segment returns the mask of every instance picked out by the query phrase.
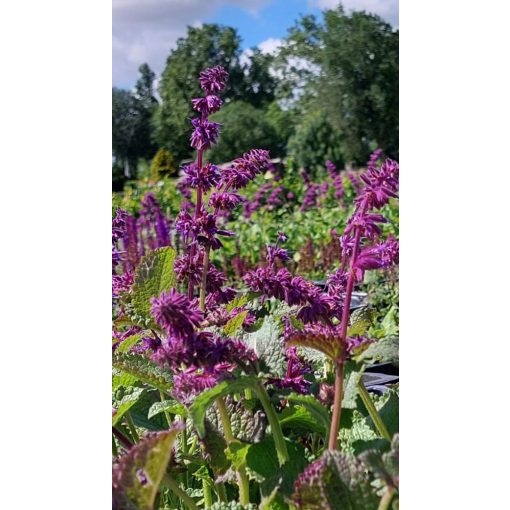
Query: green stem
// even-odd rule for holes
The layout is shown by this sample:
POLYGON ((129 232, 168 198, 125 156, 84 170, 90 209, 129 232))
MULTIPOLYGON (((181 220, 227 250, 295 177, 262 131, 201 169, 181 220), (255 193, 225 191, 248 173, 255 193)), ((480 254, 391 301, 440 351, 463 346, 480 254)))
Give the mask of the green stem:
POLYGON ((127 411, 124 416, 125 416, 131 435, 135 442, 139 442, 139 437, 135 426, 129 411, 127 411))
POLYGON ((181 419, 184 426, 181 437, 181 449, 183 454, 188 454, 188 449, 187 440, 188 440, 186 424, 186 418, 182 417, 181 419))
POLYGON ((185 505, 189 510, 199 510, 192 498, 182 490, 176 482, 166 474, 164 478, 164 483, 176 496, 180 498, 185 505))
POLYGON ((391 437, 375 406, 361 379, 359 385, 359 390, 361 398, 372 420, 380 435, 387 440, 391 441, 391 437))
POLYGON ((390 508, 390 504, 393 498, 394 491, 394 487, 388 487, 381 499, 378 508, 378 510, 387 510, 390 508))
POLYGON ((119 456, 118 455, 118 450, 117 445, 115 439, 115 438, 112 434, 112 455, 115 457, 119 456))
POLYGON ((275 410, 271 402, 268 394, 263 384, 259 382, 255 388, 257 395, 261 402, 267 417, 271 430, 280 466, 284 464, 289 460, 289 456, 281 427, 275 410))
MULTIPOLYGON (((232 443, 235 439, 232 432, 230 418, 223 398, 218 398, 216 401, 216 405, 219 412, 223 427, 225 437, 227 444, 232 443)), ((241 465, 237 470, 237 477, 239 489, 240 504, 244 506, 249 505, 249 480, 247 476, 245 466, 241 465)))
POLYGON ((215 484, 215 486, 219 501, 227 503, 227 496, 225 487, 224 483, 217 483, 219 484, 215 484))
MULTIPOLYGON (((164 411, 165 418, 166 417, 168 428, 170 428, 172 424, 172 419, 170 414, 168 410, 166 408, 164 411)), ((165 397, 165 395, 160 389, 159 393, 161 402, 163 402, 167 400, 165 397)))
POLYGON ((251 388, 247 388, 244 390, 245 396, 245 398, 248 400, 252 399, 252 393, 251 388))
POLYGON ((202 481, 203 494, 204 498, 204 508, 209 508, 213 505, 211 488, 208 481, 209 480, 204 479, 202 481))

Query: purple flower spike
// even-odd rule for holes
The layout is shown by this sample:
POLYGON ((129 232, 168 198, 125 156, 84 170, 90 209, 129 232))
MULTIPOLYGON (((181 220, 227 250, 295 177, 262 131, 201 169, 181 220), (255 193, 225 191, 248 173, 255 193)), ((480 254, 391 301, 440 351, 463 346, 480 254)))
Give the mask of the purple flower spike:
POLYGON ((197 111, 204 114, 204 115, 208 115, 213 113, 219 111, 222 105, 222 100, 217 96, 213 95, 209 95, 204 97, 192 99, 192 107, 197 111))
POLYGON ((194 130, 191 136, 191 145, 193 148, 205 150, 209 149, 212 145, 216 143, 218 138, 220 124, 215 122, 211 122, 205 119, 200 119, 196 118, 191 120, 194 130))
POLYGON ((186 185, 192 188, 200 188, 204 193, 208 191, 219 182, 221 176, 218 168, 214 165, 208 162, 200 169, 196 163, 192 163, 184 166, 183 170, 186 176, 185 181, 186 185))
POLYGON ((226 84, 228 77, 228 72, 221 66, 217 66, 215 67, 206 69, 200 73, 200 86, 208 95, 217 93, 223 90, 226 84))
POLYGON ((196 301, 191 301, 185 296, 172 289, 168 292, 162 292, 159 298, 151 298, 151 312, 156 321, 167 333, 182 337, 193 333, 195 327, 199 326, 203 319, 203 313, 198 309, 196 301))

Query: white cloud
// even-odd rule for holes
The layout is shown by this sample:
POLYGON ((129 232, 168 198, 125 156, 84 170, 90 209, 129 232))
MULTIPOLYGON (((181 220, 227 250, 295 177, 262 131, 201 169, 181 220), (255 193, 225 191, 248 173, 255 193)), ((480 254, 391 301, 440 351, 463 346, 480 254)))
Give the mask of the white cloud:
MULTIPOLYGON (((342 3, 346 11, 357 10, 362 10, 379 15, 393 26, 398 28, 399 0, 342 0, 342 3)), ((309 3, 314 6, 323 9, 331 9, 337 7, 340 2, 339 0, 309 0, 309 3)))
POLYGON ((283 40, 278 38, 269 38, 259 44, 258 47, 261 51, 262 53, 267 54, 276 54, 278 50, 282 45, 283 44, 283 40))
POLYGON ((146 61, 158 75, 163 70, 166 58, 178 39, 186 34, 187 26, 200 26, 202 20, 211 15, 222 6, 227 4, 241 7, 255 17, 260 8, 267 4, 269 0, 113 0, 113 18, 112 48, 113 56, 113 85, 128 87, 133 85, 138 75, 138 67, 146 61))

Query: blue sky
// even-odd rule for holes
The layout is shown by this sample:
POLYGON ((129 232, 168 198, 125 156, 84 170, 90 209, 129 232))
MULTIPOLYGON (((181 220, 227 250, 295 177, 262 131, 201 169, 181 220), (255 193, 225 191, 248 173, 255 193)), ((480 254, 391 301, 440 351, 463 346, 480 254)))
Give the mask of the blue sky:
MULTIPOLYGON (((114 87, 132 88, 138 76, 138 67, 146 61, 158 76, 162 72, 167 57, 179 37, 186 35, 186 26, 199 26, 204 23, 217 23, 237 28, 242 40, 243 50, 257 45, 264 51, 271 52, 277 47, 280 40, 286 36, 287 31, 302 14, 314 14, 320 16, 323 9, 336 7, 338 0, 113 0, 112 55, 113 66, 112 79, 114 87)), ((394 26, 398 26, 398 0, 344 0, 343 4, 346 10, 356 9, 369 11, 380 15, 394 26)))

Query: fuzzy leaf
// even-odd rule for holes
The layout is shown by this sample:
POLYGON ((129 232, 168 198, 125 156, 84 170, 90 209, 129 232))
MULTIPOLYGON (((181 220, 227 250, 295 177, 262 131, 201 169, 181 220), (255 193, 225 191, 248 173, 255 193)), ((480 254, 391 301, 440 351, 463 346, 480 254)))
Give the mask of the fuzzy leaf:
POLYGON ((228 336, 232 336, 241 328, 246 317, 248 312, 247 310, 241 312, 232 318, 227 322, 223 328, 224 334, 228 336))
POLYGON ((116 390, 121 386, 127 387, 135 385, 139 381, 138 378, 132 375, 116 369, 113 369, 112 382, 112 391, 116 390))
POLYGON ((126 454, 117 459, 113 466, 113 510, 137 509, 142 510, 152 510, 160 484, 165 474, 167 466, 171 456, 173 443, 181 428, 177 425, 166 431, 147 435, 126 454))
POLYGON ((316 432, 326 438, 326 431, 323 425, 316 421, 314 417, 310 411, 299 405, 295 406, 285 408, 279 416, 280 424, 283 430, 291 431, 297 434, 305 434, 311 432, 316 432))
MULTIPOLYGON (((357 402, 356 402, 359 391, 358 387, 360 381, 362 377, 362 373, 352 369, 350 370, 346 370, 346 373, 344 377, 344 383, 345 387, 344 392, 342 403, 342 408, 353 409, 357 409, 357 402)), ((346 368, 350 365, 346 364, 346 368)))
POLYGON ((159 414, 167 411, 173 414, 181 416, 186 416, 187 412, 184 406, 178 403, 174 400, 167 400, 163 401, 156 402, 149 408, 148 415, 148 420, 155 416, 159 414))
MULTIPOLYGON (((249 442, 257 442, 263 439, 267 423, 265 415, 261 410, 257 410, 255 413, 246 406, 244 400, 240 401, 236 400, 229 395, 225 397, 225 405, 231 421, 231 426, 234 437, 242 441, 249 442)), ((207 412, 207 417, 219 432, 223 434, 223 427, 219 413, 215 406, 211 406, 207 412)))
POLYGON ((150 299, 154 297, 158 297, 162 291, 171 289, 175 285, 174 262, 177 252, 171 247, 164 247, 152 251, 143 257, 134 275, 134 281, 129 299, 132 318, 137 322, 146 325, 150 325, 153 321, 150 311, 151 307, 150 299))
POLYGON ((226 310, 230 312, 235 308, 239 308, 244 305, 248 303, 249 299, 249 294, 244 294, 240 296, 238 296, 235 298, 225 306, 226 310))
POLYGON ((288 346, 295 346, 318 351, 322 353, 333 360, 341 359, 342 349, 339 339, 333 336, 318 334, 314 334, 304 331, 295 332, 287 343, 288 346))
POLYGON ((290 458, 283 469, 280 467, 273 440, 268 436, 264 441, 250 445, 249 446, 245 457, 247 470, 254 476, 261 481, 260 487, 261 495, 266 498, 270 497, 277 488, 279 496, 286 497, 291 495, 293 488, 293 484, 298 475, 304 468, 306 464, 304 448, 300 444, 286 440, 288 453, 290 458))
POLYGON ((240 392, 247 388, 256 389, 256 385, 259 379, 253 376, 244 376, 237 379, 225 380, 219 383, 212 388, 203 392, 196 397, 189 409, 189 414, 194 423, 200 437, 203 437, 205 433, 204 421, 207 409, 217 399, 231 393, 240 392))
POLYGON ((399 337, 391 336, 378 341, 376 343, 370 344, 366 350, 362 352, 360 356, 356 358, 358 361, 362 361, 366 363, 383 362, 389 362, 398 367, 399 361, 399 337))
POLYGON ((355 457, 338 452, 327 450, 322 457, 310 465, 306 469, 299 477, 295 484, 295 491, 292 499, 299 510, 343 510, 347 509, 354 510, 374 510, 378 508, 379 498, 371 486, 371 481, 365 470, 365 466, 363 462, 355 457))
POLYGON ((171 378, 170 374, 162 369, 156 364, 142 355, 136 354, 114 353, 112 363, 114 367, 154 387, 163 391, 169 391, 172 387, 171 378))
POLYGON ((322 427, 327 435, 329 434, 329 428, 331 419, 329 411, 317 399, 310 395, 292 394, 286 397, 289 402, 296 403, 307 409, 311 414, 316 422, 322 427))
POLYGON ((264 319, 262 326, 256 331, 252 333, 246 333, 239 338, 253 349, 257 355, 264 369, 273 375, 284 377, 287 366, 287 361, 285 357, 285 348, 281 332, 281 322, 272 315, 268 315, 264 319))
POLYGON ((132 407, 133 407, 140 398, 145 390, 144 388, 132 388, 132 391, 124 396, 120 401, 116 403, 116 413, 112 417, 112 425, 115 426, 121 419, 126 412, 132 407))
POLYGON ((144 428, 151 431, 157 431, 166 430, 168 426, 167 420, 163 414, 157 414, 148 419, 149 410, 156 402, 160 402, 160 397, 159 392, 153 389, 150 389, 142 394, 138 400, 130 410, 130 414, 133 420, 134 424, 138 427, 144 428))
POLYGON ((127 338, 119 344, 119 345, 115 350, 116 353, 127 353, 142 337, 142 335, 138 334, 137 335, 133 335, 127 338))
POLYGON ((399 464, 399 437, 397 433, 393 438, 389 451, 383 452, 373 449, 365 451, 359 456, 362 460, 372 472, 374 472, 375 476, 383 481, 386 485, 394 488, 398 488, 399 464))
POLYGON ((229 462, 225 454, 225 450, 227 449, 227 444, 224 438, 212 424, 209 420, 205 419, 204 426, 205 433, 201 441, 205 460, 207 461, 217 474, 222 474, 226 472, 229 467, 229 462))

